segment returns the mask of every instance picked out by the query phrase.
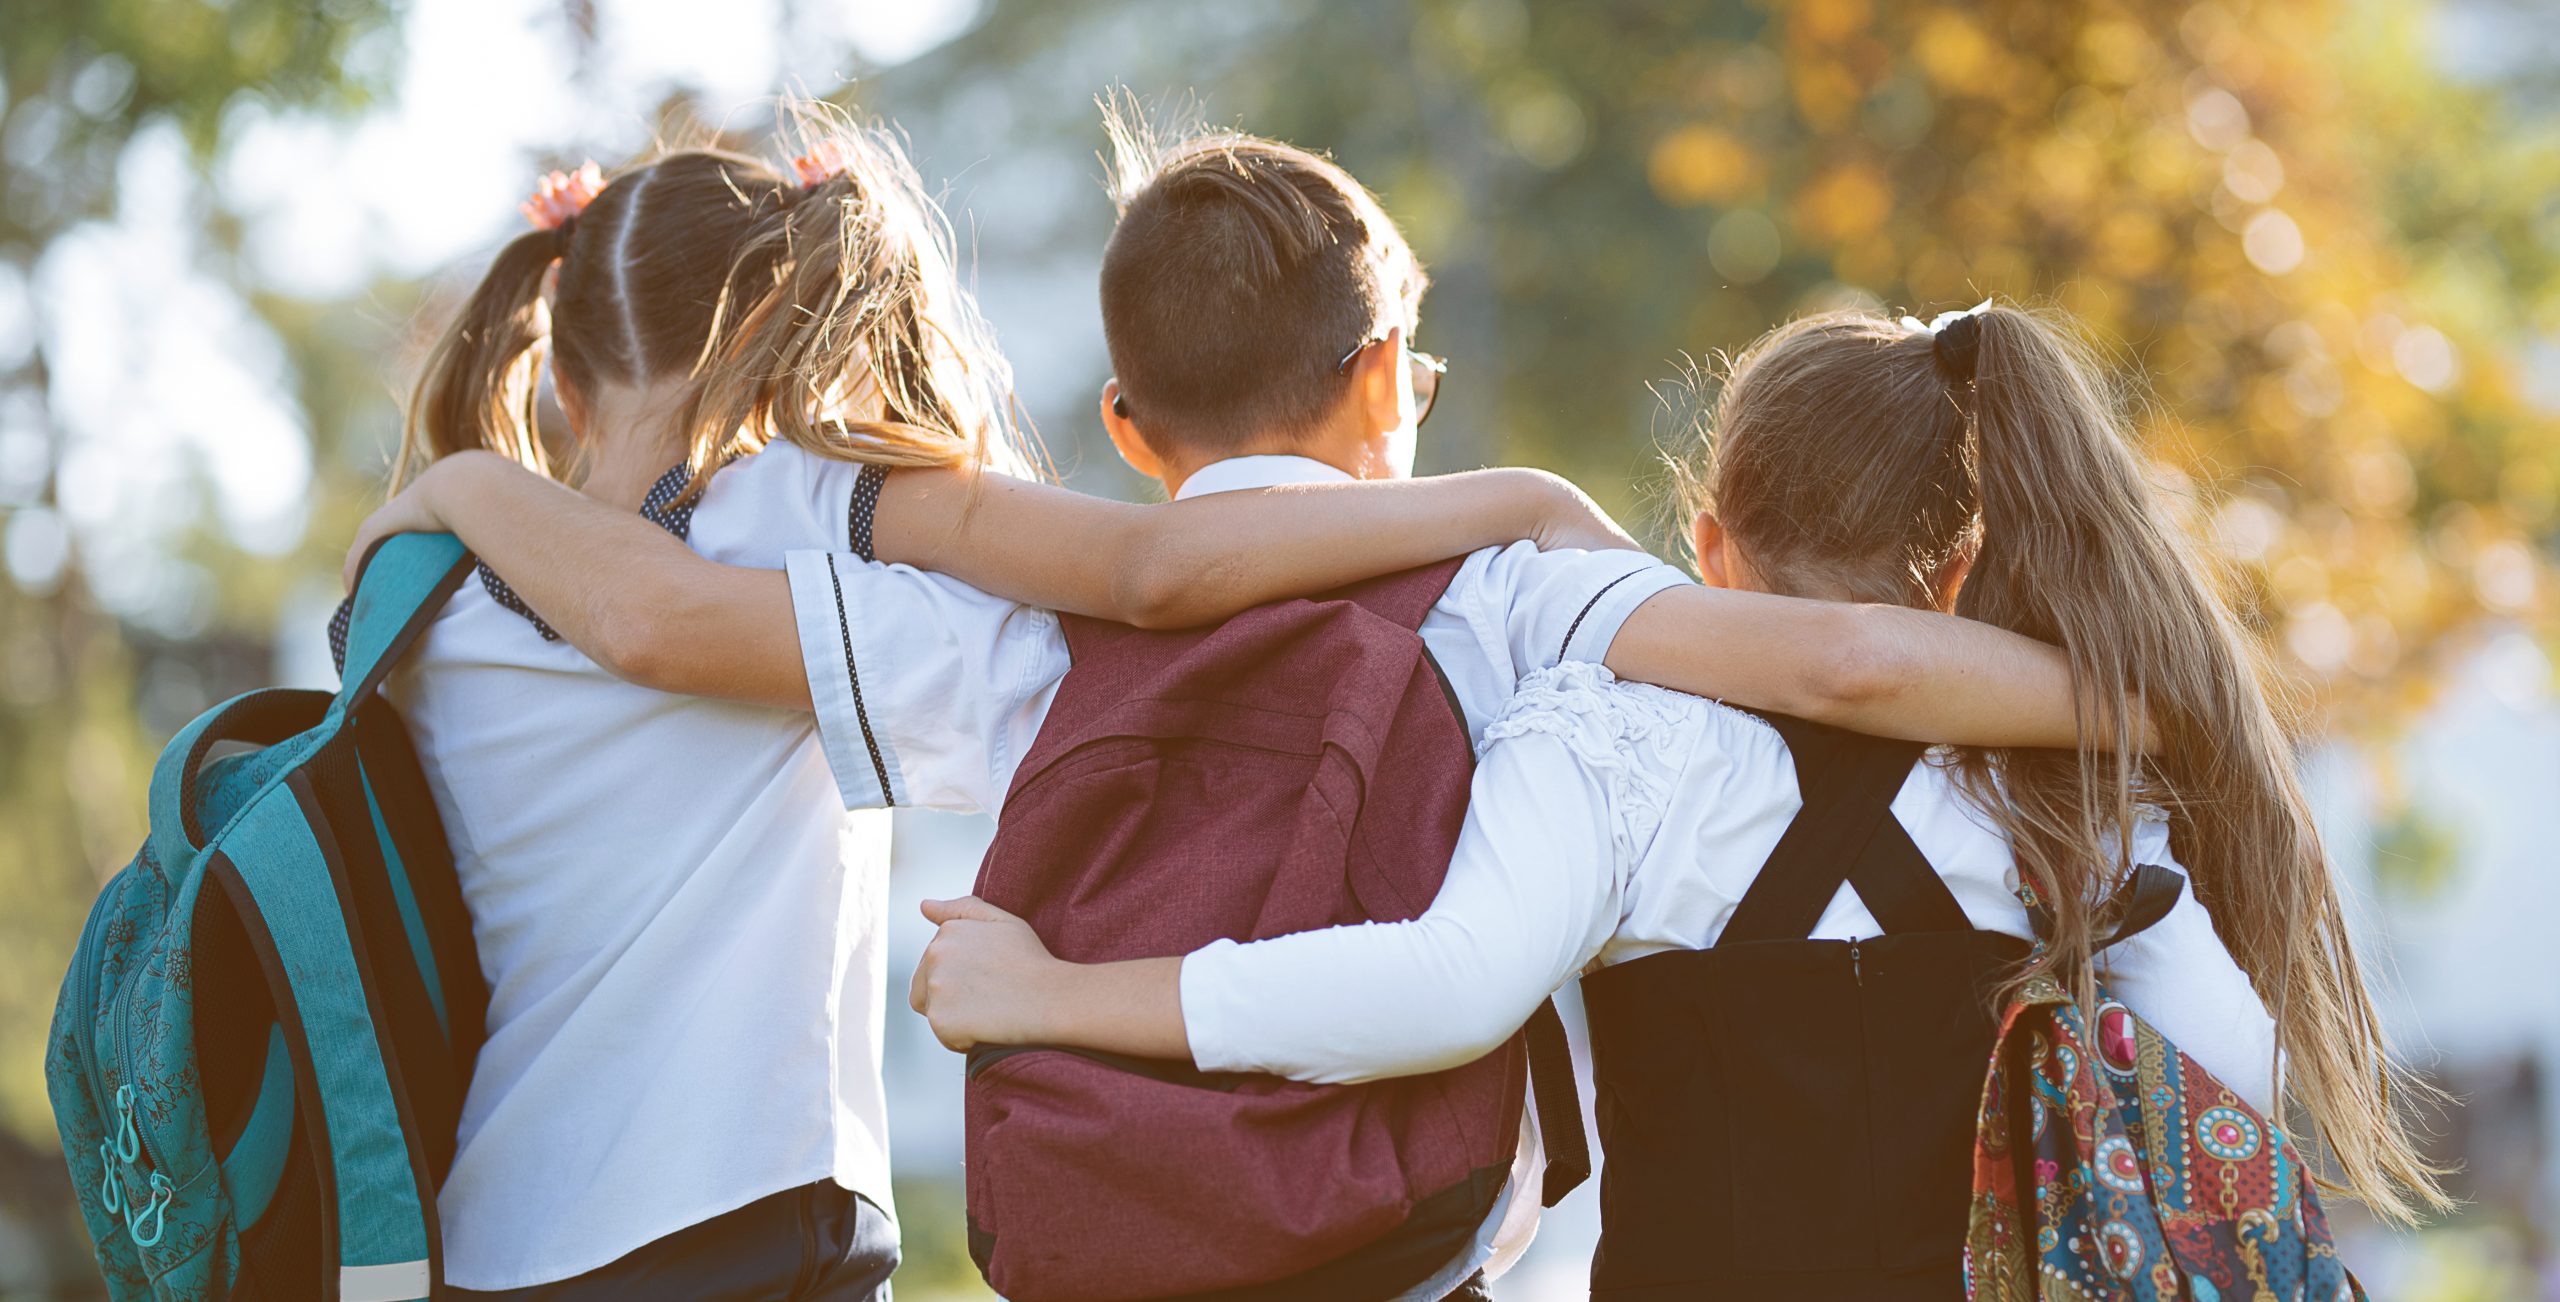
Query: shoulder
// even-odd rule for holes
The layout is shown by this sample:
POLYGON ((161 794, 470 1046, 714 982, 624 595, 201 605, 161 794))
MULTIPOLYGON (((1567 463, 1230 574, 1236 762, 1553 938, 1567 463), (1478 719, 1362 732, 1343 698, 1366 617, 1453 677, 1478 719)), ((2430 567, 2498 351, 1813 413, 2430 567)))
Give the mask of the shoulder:
POLYGON ((1600 663, 1568 661, 1529 674, 1485 732, 1480 748, 1488 755, 1509 740, 1533 736, 1553 737, 1583 768, 1608 775, 1649 804, 1665 803, 1672 789, 1722 781, 1717 775, 1769 772, 1792 775, 1791 760, 1776 731, 1759 718, 1705 699, 1641 683, 1620 681, 1600 663))
POLYGON ((776 441, 759 452, 734 460, 712 477, 694 517, 696 550, 728 563, 776 564, 779 552, 803 548, 850 550, 851 501, 864 464, 815 455, 790 443, 776 441))
POLYGON ((1792 815, 1796 792, 1792 759, 1775 729, 1757 717, 1706 699, 1617 679, 1601 664, 1570 661, 1532 674, 1485 734, 1485 763, 1490 769, 1523 762, 1572 764, 1592 789, 1604 794, 1619 867, 1655 878, 1656 902, 1684 898, 1703 883, 1737 899, 1758 859, 1792 815), (1505 750, 1526 747, 1529 760, 1506 761, 1505 750))
POLYGON ((1634 608, 1666 588, 1694 582, 1686 573, 1643 551, 1559 549, 1543 551, 1525 541, 1471 553, 1453 580, 1446 600, 1458 602, 1464 614, 1494 637, 1511 644, 1514 663, 1524 672, 1573 658, 1598 660, 1634 608))

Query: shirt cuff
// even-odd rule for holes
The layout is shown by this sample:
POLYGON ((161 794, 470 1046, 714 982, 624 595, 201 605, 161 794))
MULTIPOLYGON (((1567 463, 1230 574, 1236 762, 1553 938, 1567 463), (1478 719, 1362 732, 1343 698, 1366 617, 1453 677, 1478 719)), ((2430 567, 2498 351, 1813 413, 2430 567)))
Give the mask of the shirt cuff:
POLYGON ((1647 600, 1669 588, 1691 584, 1695 581, 1676 567, 1652 559, 1603 586, 1579 612, 1564 641, 1561 660, 1601 663, 1626 620, 1647 600))
POLYGON ((1186 1036, 1198 1071, 1255 1071, 1263 1068, 1245 1052, 1239 1032, 1251 1023, 1238 991, 1241 944, 1231 939, 1220 939, 1187 954, 1179 969, 1178 987, 1186 1036))
POLYGON ((865 663, 886 664, 876 655, 856 602, 846 592, 875 567, 849 554, 814 551, 791 551, 785 561, 803 663, 822 746, 847 809, 894 807, 907 803, 894 747, 885 731, 874 728, 863 694, 862 669, 865 663))

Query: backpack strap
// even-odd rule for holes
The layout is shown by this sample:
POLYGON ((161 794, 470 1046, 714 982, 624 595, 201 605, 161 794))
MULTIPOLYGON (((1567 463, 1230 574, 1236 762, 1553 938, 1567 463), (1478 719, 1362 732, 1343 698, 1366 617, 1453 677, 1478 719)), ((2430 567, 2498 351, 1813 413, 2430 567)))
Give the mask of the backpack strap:
POLYGON ((342 684, 331 713, 333 723, 378 688, 398 659, 432 620, 470 572, 473 558, 459 539, 452 534, 397 534, 378 542, 362 563, 353 602, 342 684))
MULTIPOLYGON (((2161 865, 2141 864, 2132 871, 2098 913, 2092 952, 2113 946, 2148 930, 2169 915, 2188 885, 2184 875, 2161 865)), ((2038 898, 2028 906, 2033 931, 2039 940, 2050 940, 2055 925, 2051 907, 2038 898)))
POLYGON ((1530 1086, 1547 1163, 1540 1195, 1543 1207, 1553 1207, 1591 1176, 1592 1161, 1584 1124, 1582 1104, 1564 1025, 1552 997, 1543 1002, 1524 1027, 1530 1086))
POLYGON ((209 881, 230 894, 276 1001, 295 1075, 296 1117, 322 1176, 322 1245, 334 1249, 322 1263, 339 1281, 335 1296, 391 1301, 429 1297, 440 1252, 428 1163, 398 1058, 387 1051, 361 933, 352 929, 339 886, 345 876, 339 848, 306 778, 297 772, 282 789, 251 802, 225 832, 208 868, 209 881))
POLYGON ((1721 936, 1721 943, 1807 938, 1843 882, 1850 882, 1887 932, 1970 930, 1970 925, 1947 887, 1890 815, 1890 806, 1925 747, 1918 743, 1868 737, 1784 716, 1764 716, 1781 734, 1797 767, 1802 806, 1737 907, 1721 936))

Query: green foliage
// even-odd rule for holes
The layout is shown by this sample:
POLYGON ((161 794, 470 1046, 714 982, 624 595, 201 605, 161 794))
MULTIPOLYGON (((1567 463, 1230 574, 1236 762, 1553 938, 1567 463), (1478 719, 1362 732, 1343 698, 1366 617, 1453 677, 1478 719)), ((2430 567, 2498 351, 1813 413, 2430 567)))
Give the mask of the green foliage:
MULTIPOLYGON (((129 857, 143 832, 143 791, 158 739, 215 691, 262 681, 271 670, 257 620, 222 619, 200 642, 172 645, 123 627, 92 600, 75 555, 57 584, 37 593, 0 581, 0 1127, 48 1150, 54 1137, 40 1076, 50 1006, 82 917, 100 882, 129 857)), ((73 227, 113 213, 117 164, 127 140, 152 123, 174 123, 203 163, 219 156, 229 115, 243 102, 341 112, 362 107, 391 69, 388 57, 354 58, 368 42, 387 56, 394 8, 381 0, 331 0, 319 6, 275 0, 29 0, 0 7, 0 259, 20 279, 73 227)), ((216 572, 229 601, 266 588, 265 611, 281 576, 208 537, 194 559, 216 572)), ((17 402, 45 413, 49 373, 41 343, 20 362, 0 358, 0 411, 17 402)), ((362 373, 342 351, 310 395, 317 400, 362 373)), ((217 237, 236 226, 209 206, 197 215, 217 237)), ((352 507, 358 485, 342 475, 336 491, 352 507)), ((50 431, 56 464, 67 432, 50 431)), ((333 438, 338 425, 315 419, 312 427, 333 438)), ((344 528, 345 507, 323 517, 344 528)), ((353 343, 339 327, 319 335, 353 343)))

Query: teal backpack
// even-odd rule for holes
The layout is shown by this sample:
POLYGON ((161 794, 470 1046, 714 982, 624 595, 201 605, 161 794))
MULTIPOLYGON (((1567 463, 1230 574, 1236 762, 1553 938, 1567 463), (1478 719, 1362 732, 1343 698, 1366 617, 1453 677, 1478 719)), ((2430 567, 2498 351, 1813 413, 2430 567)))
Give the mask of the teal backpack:
POLYGON ((94 904, 59 997, 47 1061, 48 1086, 71 1175, 113 1298, 320 1298, 354 1302, 423 1298, 442 1288, 436 1191, 451 1163, 463 1093, 482 1034, 487 996, 443 829, 402 720, 376 688, 470 570, 470 557, 451 535, 399 535, 368 556, 354 602, 340 691, 254 690, 203 713, 171 739, 152 772, 147 843, 94 904))

